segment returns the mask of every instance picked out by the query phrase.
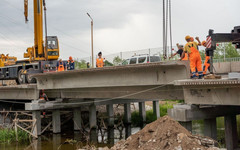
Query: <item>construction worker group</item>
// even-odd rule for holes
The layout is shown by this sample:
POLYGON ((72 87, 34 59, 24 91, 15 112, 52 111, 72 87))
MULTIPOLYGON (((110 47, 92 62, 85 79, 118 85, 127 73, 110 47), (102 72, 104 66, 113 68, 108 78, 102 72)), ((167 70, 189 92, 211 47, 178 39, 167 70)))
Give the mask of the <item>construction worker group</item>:
POLYGON ((206 47, 206 41, 202 41, 202 43, 199 39, 199 37, 196 37, 197 43, 196 40, 195 42, 193 37, 192 37, 188 35, 185 38, 186 42, 188 42, 184 45, 186 46, 180 45, 177 43, 178 51, 169 58, 171 58, 176 55, 179 54, 180 58, 180 60, 189 60, 190 62, 190 64, 191 78, 196 79, 201 79, 207 72, 207 70, 210 70, 210 61, 209 63, 210 57, 208 51, 205 51, 205 61, 203 69, 202 67, 202 63, 201 56, 199 50, 199 46, 203 46, 206 47))
MULTIPOLYGON (((66 62, 62 61, 62 59, 58 59, 60 60, 57 62, 57 71, 59 72, 69 70, 74 70, 75 68, 75 63, 72 57, 70 56, 68 61, 66 62)), ((99 52, 98 54, 98 58, 96 60, 96 66, 97 68, 101 68, 104 67, 105 63, 104 65, 104 58, 102 58, 102 52, 99 52)), ((87 68, 91 67, 90 66, 88 62, 87 64, 87 68)))

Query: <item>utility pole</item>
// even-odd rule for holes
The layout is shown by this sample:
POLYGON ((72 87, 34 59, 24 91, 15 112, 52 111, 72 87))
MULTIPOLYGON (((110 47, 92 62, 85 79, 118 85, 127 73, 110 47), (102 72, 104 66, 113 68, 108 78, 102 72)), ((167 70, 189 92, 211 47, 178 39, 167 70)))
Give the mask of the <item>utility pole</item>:
POLYGON ((91 51, 92 59, 91 57, 92 61, 91 59, 92 63, 92 68, 94 68, 94 57, 93 44, 93 20, 89 13, 87 13, 87 14, 91 20, 91 51))

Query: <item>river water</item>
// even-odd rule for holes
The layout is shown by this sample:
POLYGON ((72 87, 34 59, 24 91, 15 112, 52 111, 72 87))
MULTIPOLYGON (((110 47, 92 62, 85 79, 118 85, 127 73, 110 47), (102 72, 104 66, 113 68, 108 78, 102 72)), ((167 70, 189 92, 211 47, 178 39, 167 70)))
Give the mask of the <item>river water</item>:
MULTIPOLYGON (((85 142, 80 142, 83 141, 83 135, 79 132, 63 132, 66 134, 54 134, 50 133, 43 135, 37 140, 35 140, 30 143, 31 142, 19 143, 14 142, 7 144, 9 143, 0 144, 0 150, 74 150, 79 149, 87 143, 85 142)), ((106 147, 106 146, 110 147, 119 140, 124 139, 130 135, 131 134, 133 134, 137 132, 142 128, 139 127, 127 127, 129 128, 124 128, 121 133, 119 130, 112 130, 111 132, 105 133, 103 139, 99 131, 98 136, 98 142, 97 146, 100 147, 106 147)), ((218 140, 220 143, 221 147, 224 147, 225 143, 224 142, 224 120, 222 116, 221 118, 217 118, 217 124, 218 140)), ((204 127, 203 121, 194 121, 193 124, 193 134, 198 134, 203 135, 203 131, 204 127)), ((238 135, 240 130, 239 125, 240 121, 240 117, 237 117, 238 127, 238 135)), ((73 129, 69 129, 70 131, 73 129)))

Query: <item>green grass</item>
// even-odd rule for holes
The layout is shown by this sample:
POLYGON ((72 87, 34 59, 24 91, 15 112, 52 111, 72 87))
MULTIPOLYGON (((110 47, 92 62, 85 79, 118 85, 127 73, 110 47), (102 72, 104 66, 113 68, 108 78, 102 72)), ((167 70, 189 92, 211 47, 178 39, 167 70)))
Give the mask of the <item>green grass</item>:
MULTIPOLYGON (((160 104, 159 107, 160 111, 160 115, 161 117, 167 115, 167 110, 173 108, 173 104, 182 103, 184 102, 180 100, 166 100, 164 104, 160 104)), ((142 120, 140 116, 138 111, 134 111, 131 116, 131 120, 133 125, 136 126, 140 126, 142 124, 142 120)), ((156 120, 158 118, 154 115, 153 110, 149 110, 147 111, 146 112, 146 123, 150 123, 156 120)))
MULTIPOLYGON (((0 143, 10 143, 16 141, 16 135, 14 130, 12 129, 0 129, 0 143)), ((20 130, 18 130, 18 142, 21 142, 29 140, 29 136, 27 132, 20 130)))

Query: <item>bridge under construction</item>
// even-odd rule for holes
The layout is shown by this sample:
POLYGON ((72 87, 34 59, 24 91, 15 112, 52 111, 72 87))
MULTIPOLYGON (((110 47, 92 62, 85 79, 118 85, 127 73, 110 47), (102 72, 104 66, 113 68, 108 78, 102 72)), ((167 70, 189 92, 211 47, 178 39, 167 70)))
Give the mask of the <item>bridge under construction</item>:
POLYGON ((194 80, 190 79, 190 74, 189 63, 186 61, 169 61, 164 62, 145 64, 99 68, 94 68, 62 72, 39 74, 33 75, 37 80, 37 84, 5 86, 0 87, 0 95, 1 103, 6 102, 20 102, 24 101, 26 111, 31 111, 33 119, 37 121, 32 133, 36 137, 42 134, 41 117, 41 111, 52 111, 52 121, 53 133, 61 133, 61 111, 68 110, 73 110, 74 130, 80 130, 82 125, 81 112, 81 107, 87 106, 89 111, 89 123, 90 129, 97 129, 97 124, 96 105, 107 105, 108 125, 113 127, 114 123, 114 113, 113 104, 124 104, 124 119, 126 124, 131 124, 131 116, 130 103, 139 102, 139 112, 143 122, 146 121, 145 101, 152 101, 154 113, 158 118, 160 117, 159 104, 159 100, 171 99, 180 100, 184 99, 185 105, 177 105, 172 109, 168 110, 168 115, 178 121, 189 130, 192 131, 192 120, 205 119, 205 134, 216 139, 216 117, 225 116, 225 132, 227 148, 235 148, 237 143, 236 126, 236 115, 240 113, 239 109, 240 101, 239 94, 240 80, 236 78, 229 79, 229 78, 205 80, 194 80), (44 90, 50 101, 42 103, 39 100, 39 90, 44 90))

